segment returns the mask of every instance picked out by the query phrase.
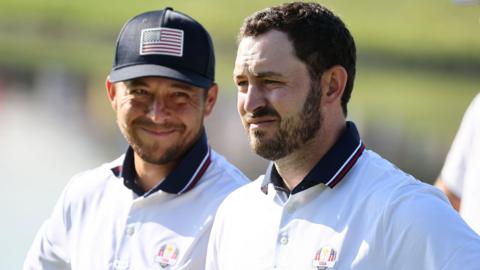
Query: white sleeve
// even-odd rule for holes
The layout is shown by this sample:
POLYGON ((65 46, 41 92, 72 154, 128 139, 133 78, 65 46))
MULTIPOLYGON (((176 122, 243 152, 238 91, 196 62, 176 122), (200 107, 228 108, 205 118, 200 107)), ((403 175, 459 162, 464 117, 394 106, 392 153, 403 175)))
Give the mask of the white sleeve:
POLYGON ((383 220, 383 231, 379 233, 379 242, 382 242, 386 264, 385 269, 407 270, 414 269, 432 270, 449 269, 476 270, 480 269, 480 237, 474 233, 448 203, 444 195, 433 187, 423 184, 420 188, 416 185, 404 187, 397 191, 385 209, 383 220))
POLYGON ((480 94, 478 94, 468 108, 463 117, 462 122, 450 149, 441 172, 440 178, 444 181, 445 184, 456 196, 461 197, 463 188, 464 176, 469 158, 470 148, 472 146, 472 142, 475 138, 475 128, 480 122, 479 116, 480 106, 480 94))
POLYGON ((69 261, 68 237, 67 228, 69 222, 65 220, 65 202, 68 185, 58 200, 50 217, 42 226, 38 232, 28 252, 23 266, 23 270, 38 270, 42 269, 49 270, 64 270, 71 269, 69 261))

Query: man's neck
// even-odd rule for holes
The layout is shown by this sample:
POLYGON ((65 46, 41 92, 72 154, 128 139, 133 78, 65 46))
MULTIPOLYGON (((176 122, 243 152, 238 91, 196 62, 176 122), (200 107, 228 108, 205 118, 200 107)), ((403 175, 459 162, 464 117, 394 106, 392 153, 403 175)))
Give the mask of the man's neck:
POLYGON ((314 137, 301 147, 282 159, 275 161, 275 165, 278 172, 282 178, 287 188, 291 191, 303 180, 316 164, 317 164, 336 142, 345 128, 345 122, 330 126, 323 126, 314 137))
POLYGON ((135 153, 134 158, 135 168, 137 175, 138 179, 137 180, 137 184, 146 192, 150 190, 164 180, 167 175, 175 168, 178 163, 177 161, 171 162, 167 164, 163 165, 159 165, 146 162, 139 156, 135 153))

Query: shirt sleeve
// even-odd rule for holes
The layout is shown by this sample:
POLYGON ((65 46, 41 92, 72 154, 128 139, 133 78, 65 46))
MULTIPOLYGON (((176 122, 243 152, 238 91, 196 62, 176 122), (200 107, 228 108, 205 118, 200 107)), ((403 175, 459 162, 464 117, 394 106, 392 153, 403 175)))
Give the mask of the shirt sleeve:
POLYGON ((480 94, 478 94, 468 108, 463 117, 461 124, 450 149, 441 172, 440 178, 444 181, 445 184, 456 196, 461 197, 464 183, 464 177, 469 158, 470 148, 475 137, 475 128, 480 122, 479 116, 480 114, 480 94))
POLYGON ((470 229, 448 202, 444 195, 438 190, 425 184, 411 185, 397 189, 390 201, 385 208, 383 219, 383 230, 379 235, 383 244, 384 256, 386 264, 385 269, 422 269, 427 270, 456 269, 469 270, 480 269, 480 237, 470 229))
POLYGON ((66 270, 71 269, 69 261, 67 223, 65 217, 65 202, 68 185, 57 202, 49 219, 45 221, 41 228, 39 230, 28 252, 23 266, 23 270, 38 270, 42 269, 55 270, 66 270))

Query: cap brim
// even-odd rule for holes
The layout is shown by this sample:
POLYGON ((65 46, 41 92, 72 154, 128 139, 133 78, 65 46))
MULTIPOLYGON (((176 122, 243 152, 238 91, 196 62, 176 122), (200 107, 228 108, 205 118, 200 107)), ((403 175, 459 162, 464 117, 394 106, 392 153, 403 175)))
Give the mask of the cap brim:
POLYGON ((111 82, 117 82, 129 80, 141 77, 156 76, 163 77, 180 81, 196 86, 201 88, 208 89, 212 86, 213 82, 211 79, 204 77, 192 72, 184 70, 180 70, 172 69, 167 67, 156 65, 151 65, 146 64, 140 65, 129 66, 121 68, 114 70, 112 70, 109 76, 111 82))

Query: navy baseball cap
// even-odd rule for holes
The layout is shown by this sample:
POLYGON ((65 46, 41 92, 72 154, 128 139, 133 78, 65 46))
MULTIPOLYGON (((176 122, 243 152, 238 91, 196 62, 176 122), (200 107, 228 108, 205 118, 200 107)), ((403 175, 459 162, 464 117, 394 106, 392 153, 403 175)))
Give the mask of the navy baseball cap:
POLYGON ((134 17, 125 24, 118 37, 114 61, 109 77, 111 82, 118 82, 146 76, 159 76, 184 82, 191 85, 207 89, 211 87, 214 82, 215 60, 213 45, 210 35, 201 24, 190 17, 171 8, 166 8, 162 10, 146 12, 134 17))

